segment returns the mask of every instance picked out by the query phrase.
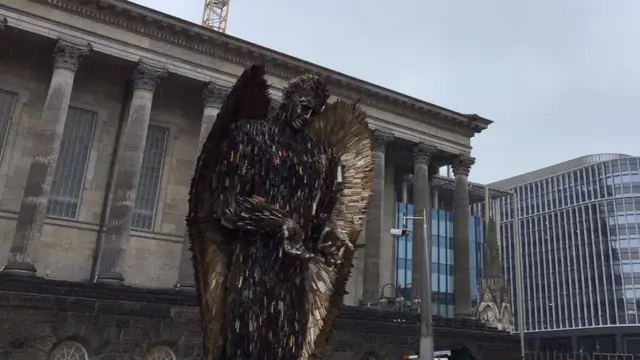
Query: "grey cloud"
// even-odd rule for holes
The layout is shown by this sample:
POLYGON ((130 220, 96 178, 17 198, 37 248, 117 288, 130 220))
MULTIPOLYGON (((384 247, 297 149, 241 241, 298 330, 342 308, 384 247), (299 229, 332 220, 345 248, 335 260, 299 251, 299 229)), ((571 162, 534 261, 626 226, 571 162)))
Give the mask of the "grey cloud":
MULTIPOLYGON (((635 43, 640 36, 640 2, 633 0, 602 1, 598 0, 565 1, 549 0, 420 1, 408 0, 396 3, 377 0, 333 0, 321 1, 277 0, 231 0, 228 33, 458 111, 477 113, 496 121, 490 129, 473 140, 474 153, 478 160, 471 173, 472 181, 490 182, 589 153, 612 152, 639 154, 636 137, 640 129, 636 107, 640 102, 640 51, 635 43)), ((142 4, 194 22, 200 22, 203 5, 202 0, 137 0, 142 4)))

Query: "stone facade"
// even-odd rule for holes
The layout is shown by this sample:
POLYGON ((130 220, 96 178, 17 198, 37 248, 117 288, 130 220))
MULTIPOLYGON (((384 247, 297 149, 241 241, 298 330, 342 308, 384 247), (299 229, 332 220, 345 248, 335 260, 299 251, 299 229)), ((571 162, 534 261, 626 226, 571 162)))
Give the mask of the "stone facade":
MULTIPOLYGON (((35 277, 26 278, 0 274, 0 360, 44 360, 55 359, 54 354, 62 348, 72 351, 80 357, 61 357, 67 359, 132 360, 136 359, 167 360, 199 360, 201 335, 195 296, 175 290, 148 290, 124 286, 114 288, 107 285, 48 280, 35 277)), ((348 307, 344 307, 335 323, 334 333, 324 358, 331 360, 357 360, 361 359, 398 360, 404 355, 414 354, 418 347, 418 327, 416 314, 348 307)), ((484 327, 476 321, 434 318, 435 347, 446 349, 467 346, 478 360, 520 360, 519 343, 516 337, 484 327)))
MULTIPOLYGON (((224 91, 249 63, 266 63, 276 99, 287 79, 306 71, 326 75, 334 97, 360 99, 376 134, 376 187, 369 219, 361 241, 364 246, 358 252, 346 304, 375 300, 383 284, 394 282, 394 253, 388 250, 393 241, 388 231, 393 225, 398 173, 404 165, 417 171, 414 197, 428 205, 433 169, 469 158, 471 137, 492 123, 476 115, 460 114, 207 29, 181 21, 123 0, 91 1, 62 0, 58 2, 6 0, 0 10, 5 30, 1 32, 0 91, 14 97, 4 114, 7 131, 0 164, 0 264, 6 271, 28 273, 59 280, 118 282, 150 288, 192 287, 188 272, 184 219, 189 182, 200 144, 217 113, 224 91), (81 174, 72 215, 55 216, 47 208, 54 195, 56 168, 69 106, 95 115, 88 155, 81 174), (150 126, 167 130, 166 142, 154 189, 138 189, 146 140, 150 126), (147 228, 132 225, 141 215, 136 213, 136 196, 142 191, 150 203, 147 228), (410 153, 421 146, 431 149, 428 163, 421 152, 410 153)), ((467 175, 463 174, 446 183, 460 190, 458 209, 468 204, 467 175)), ((461 275, 457 291, 468 294, 468 275, 461 275)), ((464 261, 456 273, 469 274, 464 261)), ((415 252, 415 264, 420 264, 420 252, 415 252)), ((468 217, 466 210, 460 214, 460 222, 468 217)), ((414 283, 420 283, 418 271, 414 283)), ((460 236, 466 236, 461 226, 460 236)))
MULTIPOLYGON (((460 224, 457 237, 467 237, 468 205, 475 198, 467 179, 470 163, 470 139, 492 122, 476 115, 461 114, 175 18, 123 0, 4 0, 0 8, 0 263, 3 275, 35 275, 35 281, 50 281, 65 289, 72 281, 90 293, 110 284, 122 286, 115 294, 147 291, 147 300, 136 298, 143 308, 153 296, 192 299, 193 277, 184 235, 189 184, 199 149, 217 114, 226 90, 248 64, 265 63, 275 100, 279 98, 282 88, 291 77, 310 72, 326 76, 334 98, 360 99, 376 137, 375 196, 356 259, 345 303, 376 302, 383 284, 393 283, 395 255, 388 229, 393 227, 399 175, 415 172, 414 196, 425 209, 431 206, 430 195, 436 186, 452 195, 460 224), (434 176, 436 168, 455 164, 455 180, 434 176)), ((40 315, 53 321, 65 321, 86 329, 90 317, 81 315, 58 319, 50 299, 39 299, 37 290, 29 295, 7 295, 12 314, 40 315), (49 303, 36 311, 29 303, 49 303), (22 311, 15 301, 26 304, 22 311)), ((456 298, 470 293, 468 261, 456 262, 456 298)), ((113 334, 91 335, 75 328, 46 340, 78 339, 105 338, 113 334)), ((95 295, 92 311, 100 314, 100 303, 116 301, 95 295)), ((156 351, 179 351, 185 359, 191 355, 175 344, 156 351)), ((148 334, 147 346, 164 346, 160 338, 148 334)), ((463 316, 470 312, 470 304, 462 301, 456 311, 463 316)), ((99 331, 119 331, 119 320, 104 320, 113 324, 99 331)), ((192 316, 185 326, 178 320, 170 323, 193 330, 196 322, 192 316)), ((152 327, 169 320, 143 320, 141 327, 152 327)), ((418 252, 425 239, 414 248, 415 265, 422 261, 418 252)), ((89 352, 104 349, 100 342, 91 344, 89 352)), ((12 334, 20 322, 6 324, 12 334)), ((126 351, 141 355, 148 348, 126 351)), ((421 283, 419 272, 415 272, 414 284, 421 283)), ((23 340, 8 340, 9 347, 23 340)), ((175 325, 157 325, 166 330, 175 325)), ((112 340, 116 348, 125 346, 112 340)), ((68 298, 62 302, 82 301, 68 298)))

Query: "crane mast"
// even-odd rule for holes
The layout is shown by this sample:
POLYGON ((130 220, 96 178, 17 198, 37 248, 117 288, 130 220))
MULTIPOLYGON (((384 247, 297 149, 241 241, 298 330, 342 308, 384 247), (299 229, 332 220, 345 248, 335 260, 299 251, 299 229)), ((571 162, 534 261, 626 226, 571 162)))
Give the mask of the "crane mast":
POLYGON ((224 33, 226 32, 227 19, 229 8, 230 0, 205 0, 204 4, 204 8, 202 21, 202 25, 208 28, 224 33))

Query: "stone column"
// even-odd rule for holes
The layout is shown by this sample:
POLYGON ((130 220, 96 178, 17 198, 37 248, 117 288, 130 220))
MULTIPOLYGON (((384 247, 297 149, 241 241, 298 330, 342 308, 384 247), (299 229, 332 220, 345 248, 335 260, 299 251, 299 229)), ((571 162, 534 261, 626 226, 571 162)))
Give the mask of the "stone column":
POLYGON ((105 235, 100 253, 97 282, 101 282, 118 284, 124 282, 122 266, 129 240, 132 213, 141 169, 154 93, 159 80, 167 74, 165 70, 156 68, 141 62, 136 67, 132 75, 132 83, 133 91, 126 123, 122 127, 120 149, 117 153, 114 182, 106 225, 105 235))
POLYGON ((367 213, 365 227, 365 232, 366 238, 364 251, 365 255, 363 287, 363 299, 364 303, 377 303, 382 286, 380 279, 379 265, 382 246, 382 240, 385 232, 390 230, 383 228, 384 195, 385 181, 385 158, 386 146, 393 138, 393 134, 380 130, 373 130, 373 156, 374 160, 372 190, 372 198, 367 213))
POLYGON ((439 207, 439 192, 438 188, 434 187, 432 189, 432 196, 431 201, 432 203, 431 208, 436 209, 440 208, 439 207))
POLYGON ((29 168, 8 261, 3 271, 32 275, 36 274, 34 254, 36 243, 39 239, 46 215, 48 199, 60 148, 76 71, 82 58, 90 53, 90 48, 88 44, 82 45, 74 44, 61 40, 54 46, 53 59, 53 73, 42 113, 42 120, 33 131, 33 151, 34 155, 29 168))
POLYGON ((454 260, 454 302, 455 316, 464 317, 468 317, 472 316, 470 273, 470 254, 469 243, 470 239, 469 232, 469 194, 468 177, 471 167, 475 162, 474 158, 466 156, 458 156, 454 161, 452 168, 455 179, 454 201, 453 210, 454 242, 453 246, 454 260))
POLYGON ((8 22, 5 16, 0 16, 0 31, 4 31, 6 27, 8 22))
MULTIPOLYGON (((425 246, 431 246, 430 236, 431 232, 431 214, 429 174, 430 164, 431 159, 438 149, 431 145, 420 143, 414 147, 414 175, 413 194, 414 216, 419 217, 423 215, 424 210, 426 210, 427 222, 427 239, 425 239, 422 227, 422 221, 418 220, 414 220, 413 232, 412 263, 412 299, 420 298, 422 293, 422 286, 424 282, 423 275, 423 261, 428 261, 430 267, 430 259, 424 259, 425 246)), ((421 299, 424 301, 430 301, 430 299, 421 299)))
POLYGON ((408 197, 409 185, 413 180, 413 174, 408 174, 404 176, 403 177, 401 188, 401 195, 400 202, 404 203, 408 203, 408 197))
MULTIPOLYGON (((198 148, 196 160, 200 153, 203 145, 214 123, 219 112, 228 89, 222 87, 212 82, 208 82, 205 86, 203 91, 204 107, 199 136, 198 148)), ((192 258, 190 248, 190 242, 186 230, 183 239, 183 245, 181 253, 181 260, 176 288, 181 290, 194 291, 195 287, 194 270, 192 264, 192 258)))

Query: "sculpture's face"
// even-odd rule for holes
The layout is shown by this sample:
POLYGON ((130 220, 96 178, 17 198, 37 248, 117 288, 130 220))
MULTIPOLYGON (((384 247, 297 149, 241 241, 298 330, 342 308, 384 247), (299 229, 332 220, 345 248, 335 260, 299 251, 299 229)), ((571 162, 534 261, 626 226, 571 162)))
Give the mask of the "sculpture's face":
POLYGON ((285 103, 288 103, 289 107, 288 119, 289 123, 294 129, 299 130, 303 129, 310 121, 313 116, 321 112, 327 101, 309 91, 301 91, 291 95, 288 99, 285 99, 285 103))
POLYGON ((322 111, 330 95, 328 88, 323 78, 313 75, 303 75, 291 81, 287 87, 285 88, 283 102, 280 109, 280 119, 290 126, 294 129, 299 130, 304 129, 306 125, 310 122, 311 118, 322 111))

